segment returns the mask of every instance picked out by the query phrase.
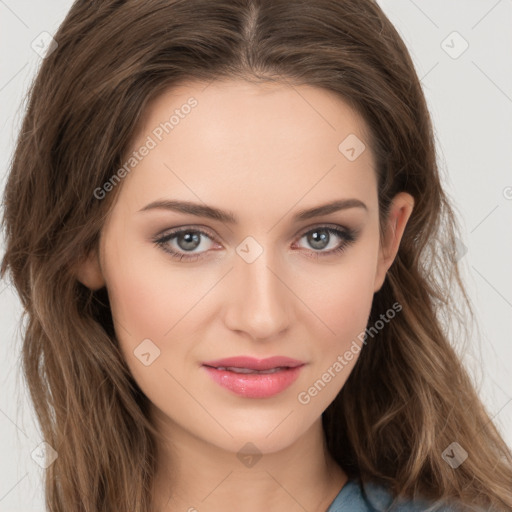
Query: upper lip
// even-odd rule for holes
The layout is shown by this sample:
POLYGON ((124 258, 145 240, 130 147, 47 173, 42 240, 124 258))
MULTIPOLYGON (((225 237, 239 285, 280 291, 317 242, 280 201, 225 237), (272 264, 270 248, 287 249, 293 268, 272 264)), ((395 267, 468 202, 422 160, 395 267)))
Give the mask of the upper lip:
POLYGON ((233 357, 209 361, 204 362, 203 365, 213 367, 230 367, 243 368, 257 370, 267 370, 280 367, 288 367, 292 368, 300 366, 304 364, 304 362, 284 356, 275 356, 263 359, 259 359, 247 356, 237 356, 233 357))

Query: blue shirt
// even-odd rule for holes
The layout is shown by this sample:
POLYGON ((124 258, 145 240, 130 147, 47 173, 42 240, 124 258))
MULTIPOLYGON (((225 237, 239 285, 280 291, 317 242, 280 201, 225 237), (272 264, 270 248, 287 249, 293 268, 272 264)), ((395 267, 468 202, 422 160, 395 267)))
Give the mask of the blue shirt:
MULTIPOLYGON (((389 491, 384 487, 370 482, 364 484, 366 496, 363 495, 359 484, 359 480, 349 479, 329 507, 326 512, 379 512, 384 510, 393 501, 393 497, 389 491)), ((434 503, 421 500, 408 500, 403 497, 393 510, 397 512, 422 512, 434 503)), ((446 506, 442 506, 435 511, 438 512, 458 512, 464 509, 456 509, 446 506)))

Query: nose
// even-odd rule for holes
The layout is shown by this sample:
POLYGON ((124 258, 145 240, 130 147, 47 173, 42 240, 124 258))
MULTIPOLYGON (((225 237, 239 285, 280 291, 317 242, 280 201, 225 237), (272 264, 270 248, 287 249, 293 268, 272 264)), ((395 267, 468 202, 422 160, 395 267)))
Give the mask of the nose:
POLYGON ((272 257, 269 251, 265 249, 256 260, 250 263, 236 255, 234 267, 226 284, 227 309, 225 313, 225 324, 230 330, 244 332, 253 339, 262 341, 272 339, 281 334, 288 326, 291 320, 292 292, 287 286, 288 276, 283 270, 284 265, 278 263, 276 258, 272 257))

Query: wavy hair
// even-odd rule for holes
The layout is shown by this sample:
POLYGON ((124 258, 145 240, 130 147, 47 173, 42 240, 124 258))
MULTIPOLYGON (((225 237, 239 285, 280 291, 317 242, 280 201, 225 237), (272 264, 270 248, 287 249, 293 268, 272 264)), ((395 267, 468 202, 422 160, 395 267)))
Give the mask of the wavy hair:
POLYGON ((109 180, 122 163, 149 101, 169 88, 191 80, 208 82, 223 78, 316 86, 332 92, 362 115, 369 133, 368 144, 377 161, 379 212, 382 233, 391 199, 401 190, 410 193, 416 201, 396 258, 381 289, 375 294, 369 324, 376 323, 379 314, 398 300, 404 309, 365 345, 350 376, 322 417, 328 450, 349 476, 385 484, 395 496, 425 496, 440 503, 457 502, 490 510, 512 510, 512 455, 486 410, 456 352, 450 326, 458 322, 460 340, 470 339, 464 316, 472 307, 463 285, 456 253, 459 226, 452 206, 442 187, 431 120, 421 86, 405 44, 379 6, 371 0, 76 0, 54 37, 59 45, 43 61, 27 95, 27 108, 11 161, 5 189, 2 225, 7 243, 0 270, 2 277, 8 270, 23 306, 22 369, 45 440, 58 452, 58 458, 45 472, 45 498, 48 512, 149 512, 156 465, 157 431, 148 419, 148 400, 129 373, 116 340, 106 289, 91 291, 77 280, 75 268, 98 245, 99 233, 123 183, 99 202, 93 191, 109 180), (455 441, 470 454, 456 470, 443 459, 443 453, 455 441))

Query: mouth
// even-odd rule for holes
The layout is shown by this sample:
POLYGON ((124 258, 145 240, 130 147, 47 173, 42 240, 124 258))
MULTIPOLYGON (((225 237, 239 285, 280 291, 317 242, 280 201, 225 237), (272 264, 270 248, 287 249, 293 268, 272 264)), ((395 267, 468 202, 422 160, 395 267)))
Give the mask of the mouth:
POLYGON ((272 368, 265 370, 257 370, 248 368, 230 367, 224 367, 220 366, 216 367, 213 367, 206 365, 205 366, 216 369, 222 371, 228 371, 236 373, 245 374, 270 374, 289 369, 289 367, 278 367, 272 368))
POLYGON ((217 384, 238 395, 247 398, 266 398, 279 394, 291 385, 298 377, 305 363, 298 360, 280 356, 260 360, 250 357, 241 356, 238 357, 206 362, 202 366, 217 384))
POLYGON ((236 356, 227 358, 203 362, 203 365, 216 368, 229 369, 235 369, 260 371, 271 370, 281 368, 294 368, 303 365, 305 362, 285 356, 275 356, 263 359, 259 359, 248 356, 236 356))

